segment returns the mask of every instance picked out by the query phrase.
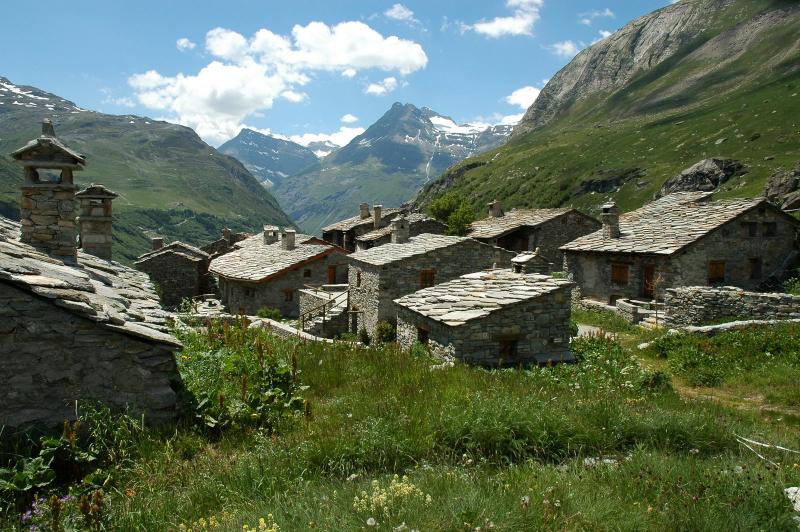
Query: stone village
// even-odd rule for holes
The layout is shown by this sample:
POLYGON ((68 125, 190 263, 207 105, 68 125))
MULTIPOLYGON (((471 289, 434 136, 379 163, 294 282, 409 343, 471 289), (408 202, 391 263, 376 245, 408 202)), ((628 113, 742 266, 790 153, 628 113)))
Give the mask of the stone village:
POLYGON ((473 223, 467 236, 447 235, 447 225, 408 208, 361 204, 357 215, 324 228, 321 237, 296 233, 295 228, 267 226, 257 235, 225 231, 218 240, 201 247, 152 237, 152 250, 140 256, 133 269, 112 261, 113 192, 96 183, 78 192, 73 177, 88 161, 59 140, 50 121, 44 120, 41 135, 10 155, 22 168, 20 223, 0 217, 0 351, 15 354, 3 364, 0 397, 0 425, 15 427, 57 423, 70 416, 70 404, 80 396, 121 408, 127 405, 156 422, 174 419, 181 386, 174 357, 182 346, 169 332, 178 307, 208 317, 246 315, 254 325, 308 341, 327 341, 344 336, 375 338, 383 327, 393 330, 402 350, 425 344, 435 356, 490 367, 572 362, 570 310, 576 304, 614 309, 631 322, 651 326, 691 327, 725 315, 754 319, 793 320, 800 318, 800 297, 772 292, 797 256, 800 221, 763 198, 718 200, 706 192, 675 192, 622 215, 614 203, 603 204, 599 220, 575 209, 515 209, 505 212, 497 201, 490 203, 486 217, 473 223), (266 309, 282 320, 258 317, 266 309))

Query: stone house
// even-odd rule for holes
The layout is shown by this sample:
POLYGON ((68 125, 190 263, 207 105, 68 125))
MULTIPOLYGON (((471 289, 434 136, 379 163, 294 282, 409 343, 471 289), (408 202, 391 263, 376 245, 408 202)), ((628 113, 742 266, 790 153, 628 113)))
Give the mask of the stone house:
POLYGON ((569 278, 577 284, 577 296, 612 303, 621 298, 661 299, 665 289, 683 286, 707 286, 728 285, 748 289, 757 289, 770 279, 781 278, 788 262, 797 255, 797 236, 800 222, 762 198, 712 201, 711 194, 700 192, 677 192, 663 197, 636 210, 620 216, 614 204, 603 205, 603 229, 562 246, 565 256, 565 269, 569 278))
POLYGON ((601 226, 599 221, 575 209, 569 208, 541 209, 514 209, 505 213, 499 203, 495 201, 489 205, 489 217, 473 222, 468 236, 489 244, 495 245, 516 252, 539 250, 540 255, 553 264, 556 269, 560 271, 563 261, 563 256, 559 248, 570 241, 598 230, 601 226))
POLYGON ((216 291, 212 277, 209 273, 211 258, 209 254, 193 246, 177 241, 164 247, 162 239, 156 237, 153 241, 153 250, 138 257, 135 263, 136 269, 147 274, 160 291, 162 304, 169 306, 177 306, 185 299, 191 299, 199 295, 212 293, 216 291))
MULTIPOLYGON (((409 236, 416 236, 424 233, 435 234, 445 234, 448 225, 419 212, 404 216, 409 226, 409 236)), ((388 225, 379 229, 375 229, 356 237, 356 250, 359 251, 372 248, 391 242, 391 227, 388 225)))
POLYGON ((495 367, 512 367, 576 360, 569 347, 571 310, 570 293, 573 284, 566 280, 538 274, 523 274, 505 270, 488 270, 464 275, 452 280, 396 299, 398 342, 402 348, 409 349, 417 342, 428 345, 433 353, 452 356, 469 363, 495 367))
POLYGON ((347 251, 317 238, 304 235, 296 235, 295 230, 285 229, 278 235, 274 228, 266 227, 263 233, 244 240, 236 245, 237 249, 212 260, 209 271, 217 276, 223 304, 233 313, 256 314, 259 309, 266 307, 277 309, 286 317, 297 317, 299 312, 299 301, 298 290, 308 286, 345 283, 347 278, 347 251))
POLYGON ((399 233, 400 229, 396 227, 393 242, 379 247, 353 253, 349 257, 349 273, 350 309, 355 315, 353 332, 365 329, 370 335, 374 335, 378 321, 387 321, 393 324, 396 320, 396 307, 393 300, 421 289, 448 281, 462 275, 494 267, 510 267, 510 261, 514 254, 506 250, 465 237, 424 234, 408 238, 399 233))
POLYGON ((359 215, 338 222, 322 228, 322 236, 323 240, 351 252, 356 250, 356 238, 377 229, 388 227, 391 220, 406 211, 398 208, 389 208, 385 209, 380 205, 374 205, 371 215, 368 203, 361 203, 359 215))
POLYGON ((63 151, 48 120, 41 138, 27 145, 35 148, 33 153, 19 150, 13 156, 24 165, 26 178, 22 188, 22 224, 0 217, 0 383, 0 425, 22 430, 32 426, 52 427, 75 417, 75 401, 98 401, 118 409, 129 408, 155 424, 176 418, 176 391, 181 385, 173 354, 182 346, 168 332, 165 314, 146 275, 121 265, 78 250, 75 232, 75 188, 71 181, 71 172, 64 172, 55 180, 42 180, 38 171, 62 162, 48 150, 63 151))
MULTIPOLYGON (((224 228, 221 238, 200 247, 201 250, 208 254, 213 258, 222 255, 231 251, 234 249, 234 245, 254 235, 250 233, 242 232, 232 232, 229 228, 224 228)), ((264 229, 270 229, 274 231, 278 231, 278 228, 274 226, 268 226, 264 229)))
POLYGON ((533 251, 526 251, 520 253, 512 259, 512 268, 514 272, 528 274, 533 273, 548 274, 556 269, 553 263, 549 262, 540 252, 539 248, 533 251))

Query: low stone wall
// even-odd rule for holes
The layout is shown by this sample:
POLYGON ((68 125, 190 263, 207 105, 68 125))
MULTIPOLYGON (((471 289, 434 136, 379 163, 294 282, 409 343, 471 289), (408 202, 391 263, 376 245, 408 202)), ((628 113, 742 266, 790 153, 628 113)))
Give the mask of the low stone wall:
POLYGON ((702 325, 724 318, 735 317, 744 319, 787 320, 800 318, 800 297, 782 293, 768 293, 748 292, 735 287, 683 287, 665 290, 666 321, 669 325, 678 327, 702 325))

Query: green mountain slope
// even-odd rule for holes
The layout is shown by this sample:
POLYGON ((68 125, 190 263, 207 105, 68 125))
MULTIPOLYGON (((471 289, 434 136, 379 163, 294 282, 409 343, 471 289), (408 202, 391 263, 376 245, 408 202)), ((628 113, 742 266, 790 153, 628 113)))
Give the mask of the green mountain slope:
POLYGON ((667 179, 702 159, 716 156, 739 159, 749 171, 726 182, 719 191, 720 196, 760 195, 767 178, 778 169, 791 167, 800 157, 800 5, 796 1, 758 0, 685 0, 630 23, 614 35, 582 52, 550 81, 505 146, 456 164, 420 193, 415 201, 422 206, 447 191, 461 192, 476 208, 495 198, 510 206, 548 206, 571 205, 592 209, 613 196, 625 211, 649 201, 667 179))
POLYGON ((120 195, 114 202, 115 218, 115 259, 128 262, 149 248, 149 235, 158 235, 197 244, 218 238, 224 226, 237 230, 256 230, 265 223, 292 224, 276 201, 238 161, 222 154, 205 143, 189 128, 136 116, 112 116, 80 109, 73 103, 35 88, 15 86, 5 78, 0 79, 0 214, 17 217, 21 171, 6 155, 40 133, 42 118, 51 116, 58 136, 73 148, 87 156, 87 170, 76 174, 76 182, 81 185, 96 182, 104 184, 120 195))

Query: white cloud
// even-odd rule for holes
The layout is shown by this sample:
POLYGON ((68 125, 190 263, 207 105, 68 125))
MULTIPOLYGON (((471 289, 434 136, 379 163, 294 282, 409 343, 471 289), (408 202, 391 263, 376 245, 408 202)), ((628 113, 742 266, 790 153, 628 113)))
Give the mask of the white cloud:
POLYGON ((340 121, 347 124, 354 123, 359 121, 359 118, 353 114, 347 113, 340 118, 340 121))
MULTIPOLYGON (((393 36, 385 37, 363 22, 351 21, 330 26, 320 22, 312 22, 304 26, 296 25, 288 36, 276 34, 267 29, 260 29, 250 39, 230 29, 214 28, 207 33, 205 47, 213 60, 196 73, 167 76, 153 70, 131 76, 128 81, 141 105, 165 113, 171 120, 194 128, 200 136, 213 144, 218 144, 236 135, 243 126, 245 118, 272 107, 275 101, 281 98, 291 102, 301 102, 308 97, 300 88, 311 82, 313 73, 319 71, 337 72, 351 79, 361 70, 373 69, 406 75, 426 67, 428 59, 420 43, 393 36)), ((385 93, 399 86, 398 78, 391 76, 379 83, 385 93)))
POLYGON ((561 57, 570 58, 574 57, 581 49, 578 43, 571 40, 567 40, 554 43, 545 47, 555 54, 561 57))
POLYGON ((518 113, 520 114, 508 115, 503 116, 499 122, 499 125, 515 125, 520 122, 524 115, 524 113, 518 113))
POLYGON ((414 16, 414 12, 410 9, 402 4, 396 3, 384 12, 384 15, 388 18, 395 20, 409 22, 419 22, 414 16))
POLYGON ((540 94, 540 89, 533 86, 524 86, 514 91, 509 95, 505 97, 505 101, 510 104, 518 106, 523 109, 529 108, 540 94))
POLYGON ((344 146, 357 136, 363 133, 365 129, 360 127, 354 128, 353 127, 341 126, 338 131, 329 134, 323 133, 306 133, 302 135, 291 135, 289 139, 306 147, 313 142, 323 142, 327 141, 339 146, 344 146))
POLYGON ((584 25, 591 26, 596 18, 616 18, 614 13, 610 8, 606 8, 602 10, 593 10, 585 12, 578 14, 579 19, 579 23, 584 25))
POLYGON ((395 90, 398 86, 398 80, 394 77, 388 77, 379 82, 371 83, 366 87, 365 92, 366 94, 379 95, 384 95, 395 90))
POLYGON ((591 44, 595 44, 607 38, 613 34, 611 31, 604 30, 600 30, 598 31, 599 37, 593 40, 591 44))
POLYGON ((535 23, 540 19, 540 10, 545 0, 506 0, 506 5, 512 12, 511 16, 496 17, 490 20, 483 20, 470 25, 462 25, 462 30, 472 30, 478 33, 494 38, 509 35, 532 35, 535 23))
POLYGON ((179 51, 185 51, 194 49, 196 47, 196 43, 193 42, 184 36, 183 38, 179 38, 176 42, 176 46, 179 51))

